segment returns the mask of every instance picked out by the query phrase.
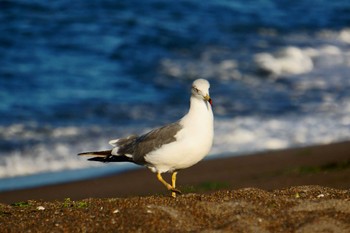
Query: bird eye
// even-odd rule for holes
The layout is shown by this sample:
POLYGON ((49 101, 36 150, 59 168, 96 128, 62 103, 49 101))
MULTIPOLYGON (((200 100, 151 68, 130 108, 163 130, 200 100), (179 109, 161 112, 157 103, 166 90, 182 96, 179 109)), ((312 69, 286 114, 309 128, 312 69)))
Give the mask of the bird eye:
POLYGON ((193 87, 193 88, 198 94, 199 90, 194 86, 193 87))

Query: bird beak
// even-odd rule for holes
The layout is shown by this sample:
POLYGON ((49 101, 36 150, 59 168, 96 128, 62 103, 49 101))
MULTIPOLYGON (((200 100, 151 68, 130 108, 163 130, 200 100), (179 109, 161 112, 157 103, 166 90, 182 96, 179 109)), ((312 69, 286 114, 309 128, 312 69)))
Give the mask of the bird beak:
POLYGON ((204 100, 208 102, 212 105, 212 100, 208 94, 205 96, 204 95, 204 100))

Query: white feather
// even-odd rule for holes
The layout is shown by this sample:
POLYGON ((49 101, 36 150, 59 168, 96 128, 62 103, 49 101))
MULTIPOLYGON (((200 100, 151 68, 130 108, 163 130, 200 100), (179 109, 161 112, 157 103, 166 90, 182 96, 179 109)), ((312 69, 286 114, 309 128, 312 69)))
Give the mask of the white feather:
MULTIPOLYGON (((189 112, 180 120, 180 124, 184 127, 176 134, 176 141, 165 145, 158 149, 149 153, 145 157, 145 159, 148 163, 148 167, 154 172, 171 172, 189 167, 197 163, 205 157, 209 152, 212 146, 214 133, 213 126, 213 114, 211 106, 208 102, 203 100, 203 96, 200 97, 192 94, 190 102, 190 107, 189 112)), ((193 84, 201 91, 202 95, 209 95, 209 84, 206 80, 193 84)))

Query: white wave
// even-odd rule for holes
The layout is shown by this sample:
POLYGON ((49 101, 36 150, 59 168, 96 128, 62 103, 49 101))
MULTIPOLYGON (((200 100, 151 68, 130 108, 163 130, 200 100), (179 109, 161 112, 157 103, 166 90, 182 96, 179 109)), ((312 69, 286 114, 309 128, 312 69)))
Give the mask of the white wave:
POLYGON ((0 138, 8 140, 19 140, 17 139, 26 140, 24 139, 31 140, 41 140, 47 138, 55 139, 60 138, 75 137, 82 133, 80 128, 71 126, 67 127, 63 127, 53 128, 49 126, 41 126, 34 124, 15 124, 7 126, 0 126, 0 138))
POLYGON ((96 126, 88 130, 75 127, 59 127, 55 128, 49 127, 42 127, 35 125, 14 124, 9 126, 1 127, 0 134, 1 139, 9 144, 16 143, 9 149, 0 151, 0 178, 19 176, 47 172, 59 171, 67 169, 75 169, 98 165, 95 163, 89 163, 75 155, 86 147, 95 146, 102 149, 102 139, 96 140, 84 141, 87 139, 82 135, 96 133, 96 126))
POLYGON ((266 52, 258 53, 253 56, 253 61, 257 69, 269 73, 272 77, 308 74, 311 72, 323 72, 327 69, 334 73, 338 73, 334 70, 339 68, 343 69, 350 66, 350 50, 348 46, 350 42, 350 28, 345 28, 339 31, 335 31, 325 30, 321 31, 312 38, 305 35, 294 35, 295 39, 289 39, 291 44, 281 48, 276 52, 266 52), (307 44, 309 45, 303 47, 292 45, 298 43, 307 44))
MULTIPOLYGON (((208 47, 203 50, 199 56, 193 57, 180 56, 177 58, 167 58, 161 59, 159 65, 162 75, 173 77, 177 79, 192 79, 199 76, 206 79, 229 80, 242 80, 246 82, 252 81, 251 76, 256 76, 256 71, 261 71, 265 72, 274 78, 278 78, 282 76, 293 76, 308 75, 313 72, 322 71, 327 68, 330 69, 335 66, 342 67, 350 67, 350 50, 348 46, 350 42, 350 28, 345 28, 338 31, 329 31, 323 30, 313 35, 309 35, 302 33, 298 33, 290 35, 285 40, 285 46, 280 48, 276 51, 270 52, 275 47, 266 47, 268 51, 253 54, 251 61, 247 65, 243 59, 239 59, 233 50, 208 47), (246 68, 254 70, 253 73, 246 68)), ((164 76, 161 76, 158 81, 165 82, 164 76)), ((275 37, 275 34, 270 37, 275 37)))
POLYGON ((280 149, 318 144, 326 144, 350 139, 350 103, 345 103, 339 106, 345 111, 334 113, 323 113, 304 115, 291 115, 279 117, 268 118, 264 118, 256 116, 246 117, 239 117, 229 120, 230 119, 216 121, 215 128, 215 136, 214 145, 211 154, 216 155, 218 154, 225 155, 245 154, 260 151, 280 149))
POLYGON ((340 31, 338 36, 339 40, 340 40, 348 44, 350 44, 350 28, 346 28, 344 29, 343 29, 340 31))
MULTIPOLYGON (((321 104, 319 112, 312 112, 302 115, 292 114, 275 117, 264 117, 256 116, 236 117, 231 119, 225 118, 219 118, 215 120, 215 136, 213 148, 210 155, 218 157, 226 155, 235 155, 268 150, 281 149, 299 146, 318 144, 325 144, 350 139, 350 100, 346 99, 341 102, 328 106, 334 100, 325 100, 324 106, 321 104)), ((102 165, 103 164, 89 162, 84 158, 76 156, 77 153, 88 150, 102 150, 109 148, 107 141, 112 138, 104 134, 100 134, 100 136, 93 135, 92 137, 80 137, 83 133, 90 132, 103 132, 95 127, 90 129, 69 128, 57 128, 52 130, 48 135, 55 135, 54 140, 42 141, 32 146, 28 146, 8 152, 2 151, 0 155, 0 178, 5 178, 50 172, 88 168, 102 165)), ((6 135, 24 135, 20 131, 19 125, 9 127, 13 130, 6 135)), ((122 128, 117 131, 125 133, 137 130, 128 128, 122 128)))
POLYGON ((342 28, 344 29, 336 30, 330 30, 324 29, 326 30, 321 30, 317 35, 317 39, 319 39, 338 42, 348 44, 350 43, 350 28, 342 28))
POLYGON ((242 75, 239 69, 237 61, 234 59, 219 59, 219 62, 215 57, 215 52, 210 50, 203 52, 203 55, 198 59, 168 59, 170 58, 162 59, 160 62, 161 71, 164 75, 174 77, 178 79, 192 79, 199 76, 203 78, 210 79, 214 77, 223 80, 231 80, 233 79, 238 80, 242 78, 242 75))
POLYGON ((87 167, 97 165, 95 164, 89 164, 76 156, 76 152, 74 152, 70 149, 71 145, 67 144, 59 143, 55 145, 50 145, 40 144, 31 148, 25 150, 19 151, 15 151, 5 155, 1 155, 0 160, 0 178, 9 177, 20 176, 38 173, 59 171, 67 169, 75 169, 87 167))
MULTIPOLYGON (((350 80, 348 76, 350 64, 350 50, 348 46, 348 36, 350 29, 346 29, 336 32, 328 32, 316 38, 323 43, 302 48, 294 46, 286 46, 281 53, 268 54, 273 61, 278 63, 279 68, 270 68, 274 74, 284 74, 306 72, 307 75, 295 77, 293 85, 296 97, 311 90, 326 90, 314 106, 310 103, 301 106, 302 111, 301 115, 292 114, 275 117, 266 118, 255 115, 230 119, 224 118, 215 120, 215 140, 211 155, 216 156, 238 154, 244 154, 259 151, 333 142, 350 139, 350 100, 345 97, 339 98, 336 92, 331 92, 327 90, 342 90, 350 85, 350 80)), ((106 130, 98 126, 87 128, 83 128, 71 126, 65 127, 39 126, 35 124, 16 124, 0 128, 0 139, 4 142, 14 143, 15 150, 12 148, 0 151, 0 178, 20 176, 47 172, 86 168, 101 165, 97 163, 92 163, 76 156, 78 152, 108 148, 108 141, 114 138, 111 131, 106 134, 106 130)), ((215 59, 216 51, 204 51, 198 60, 178 60, 164 59, 161 63, 161 68, 165 74, 181 79, 200 75, 205 78, 215 78, 220 80, 233 79, 242 79, 246 85, 255 86, 247 81, 261 81, 257 78, 246 80, 246 76, 242 78, 238 60, 225 55, 224 59, 215 59)), ((117 137, 131 133, 140 132, 140 129, 121 127, 115 129, 117 137)), ((226 115, 225 105, 218 104, 215 108, 217 114, 222 116, 226 115)), ((142 119, 142 111, 137 112, 138 119, 142 119)))
POLYGON ((288 46, 280 51, 276 54, 266 53, 261 53, 255 54, 254 59, 255 64, 257 65, 258 69, 272 74, 277 76, 284 75, 301 74, 311 72, 314 66, 313 62, 310 56, 303 50, 297 47, 292 46, 288 46))
MULTIPOLYGON (((16 141, 15 149, 0 151, 0 178, 5 178, 37 174, 39 173, 54 172, 102 166, 102 164, 88 161, 84 158, 77 156, 79 152, 94 150, 104 150, 110 148, 107 142, 111 139, 110 132, 104 133, 109 130, 95 126, 88 128, 82 128, 70 126, 68 127, 59 127, 55 128, 47 126, 43 128, 37 125, 28 126, 21 124, 16 124, 5 127, 1 127, 0 139, 10 142, 16 141)), ((131 129, 127 127, 115 129, 122 137, 126 132, 133 133, 138 129, 131 129)))

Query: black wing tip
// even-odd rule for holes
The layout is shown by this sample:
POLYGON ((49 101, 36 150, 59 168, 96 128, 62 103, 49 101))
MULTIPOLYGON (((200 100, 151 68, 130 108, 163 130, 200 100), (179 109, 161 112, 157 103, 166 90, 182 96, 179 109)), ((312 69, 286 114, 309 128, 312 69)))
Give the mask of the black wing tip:
POLYGON ((83 152, 76 154, 79 156, 89 155, 90 156, 98 155, 103 156, 111 156, 111 154, 112 150, 107 150, 103 151, 97 151, 83 152))
POLYGON ((108 158, 106 157, 92 157, 94 158, 89 158, 88 161, 94 161, 106 163, 110 162, 108 158))
POLYGON ((89 161, 94 161, 106 163, 111 162, 134 162, 133 159, 124 155, 120 155, 116 156, 111 154, 112 150, 108 150, 106 151, 88 152, 84 152, 76 154, 79 156, 85 156, 85 155, 94 157, 87 159, 89 161))
POLYGON ((106 163, 113 162, 130 162, 134 163, 133 159, 130 158, 126 156, 120 155, 122 156, 114 156, 98 157, 94 157, 87 160, 90 161, 94 161, 106 163))

